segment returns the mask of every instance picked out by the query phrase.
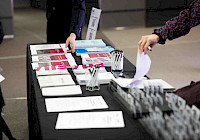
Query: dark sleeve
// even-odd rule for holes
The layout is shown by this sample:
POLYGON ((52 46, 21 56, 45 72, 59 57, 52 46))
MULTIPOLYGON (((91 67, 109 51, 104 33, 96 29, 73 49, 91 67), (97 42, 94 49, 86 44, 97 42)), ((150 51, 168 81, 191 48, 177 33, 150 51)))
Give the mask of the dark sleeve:
POLYGON ((166 39, 172 40, 181 36, 188 34, 191 28, 198 25, 200 22, 200 0, 195 0, 190 4, 189 8, 182 11, 181 11, 179 15, 173 18, 168 21, 167 21, 165 25, 159 29, 154 29, 154 34, 157 34, 160 38, 159 42, 157 43, 164 44, 165 44, 166 39))
POLYGON ((1 84, 0 86, 0 112, 1 114, 1 110, 5 104, 2 93, 1 88, 1 84))
POLYGON ((76 35, 76 39, 81 39, 82 28, 83 28, 85 21, 85 15, 86 9, 85 4, 85 0, 76 0, 76 1, 73 6, 72 11, 72 18, 70 28, 70 33, 75 33, 76 35))

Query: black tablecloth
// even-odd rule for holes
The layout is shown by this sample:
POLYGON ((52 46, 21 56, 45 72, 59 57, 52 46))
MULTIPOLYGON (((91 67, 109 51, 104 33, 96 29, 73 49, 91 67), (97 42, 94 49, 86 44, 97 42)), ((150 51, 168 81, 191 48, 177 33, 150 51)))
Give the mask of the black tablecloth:
MULTIPOLYGON (((97 139, 106 140, 127 140, 132 139, 130 140, 147 139, 152 139, 148 133, 144 129, 141 124, 137 120, 133 120, 126 110, 126 109, 121 106, 119 102, 116 101, 108 86, 108 85, 100 85, 100 91, 90 92, 85 90, 85 86, 81 86, 83 94, 78 96, 88 96, 99 95, 103 96, 104 100, 105 100, 109 107, 109 108, 105 110, 115 111, 119 111, 119 110, 123 111, 123 115, 125 124, 124 128, 100 129, 66 130, 55 130, 55 126, 58 114, 59 113, 47 113, 44 100, 46 99, 43 97, 37 80, 35 71, 32 70, 31 63, 31 55, 29 45, 27 47, 27 91, 28 111, 29 133, 29 138, 35 140, 41 139, 52 140, 56 139, 65 140, 65 139, 72 140, 76 139, 91 140, 99 140, 97 139)), ((126 74, 132 73, 132 76, 135 71, 135 68, 125 57, 124 62, 124 70, 126 74)), ((81 64, 81 60, 80 57, 75 57, 77 64, 81 64)), ((71 69, 69 69, 70 73, 75 81, 75 78, 73 74, 71 69)), ((101 110, 91 110, 94 111, 103 111, 101 110)))

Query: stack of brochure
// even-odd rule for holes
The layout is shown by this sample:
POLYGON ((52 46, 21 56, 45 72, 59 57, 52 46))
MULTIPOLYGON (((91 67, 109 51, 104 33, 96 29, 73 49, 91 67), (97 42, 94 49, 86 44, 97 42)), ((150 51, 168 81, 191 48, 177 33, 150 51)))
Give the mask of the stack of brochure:
POLYGON ((82 54, 86 54, 97 53, 103 53, 110 52, 115 49, 110 46, 105 46, 107 47, 96 47, 82 48, 78 48, 74 49, 76 50, 76 55, 79 56, 82 54))
POLYGON ((67 52, 65 50, 66 49, 66 50, 69 49, 64 47, 66 45, 64 44, 41 44, 39 45, 30 45, 31 54, 32 56, 37 55, 42 55, 47 54, 45 55, 52 54, 63 54, 67 52))
POLYGON ((53 66, 39 67, 36 68, 36 74, 37 76, 52 75, 58 75, 69 74, 68 69, 67 71, 67 66, 63 65, 59 65, 57 66, 53 66))
POLYGON ((96 47, 106 47, 106 45, 103 41, 102 39, 96 39, 94 40, 76 40, 75 43, 76 44, 76 48, 81 48, 96 47))
POLYGON ((84 64, 96 64, 103 63, 105 67, 106 66, 111 66, 111 56, 109 52, 105 53, 99 53, 85 54, 81 54, 82 62, 84 64))
POLYGON ((32 67, 34 70, 39 67, 52 66, 59 66, 57 65, 67 66, 67 68, 70 68, 76 65, 76 63, 72 55, 70 54, 72 53, 68 53, 66 54, 49 55, 44 55, 36 56, 32 56, 32 62, 33 60, 32 67))

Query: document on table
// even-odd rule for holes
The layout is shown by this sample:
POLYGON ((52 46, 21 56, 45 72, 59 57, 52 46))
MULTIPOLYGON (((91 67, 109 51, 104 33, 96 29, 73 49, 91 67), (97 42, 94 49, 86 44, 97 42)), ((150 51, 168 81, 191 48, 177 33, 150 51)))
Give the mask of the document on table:
MULTIPOLYGON (((174 90, 175 88, 165 81, 161 79, 148 79, 148 80, 144 78, 143 77, 143 81, 142 79, 139 81, 138 81, 137 85, 133 85, 136 87, 140 89, 144 89, 144 85, 157 85, 161 86, 164 90, 174 90)), ((132 79, 125 78, 121 78, 119 79, 114 79, 115 82, 122 87, 124 87, 128 84, 132 82, 132 79)))
POLYGON ((77 95, 82 94, 82 91, 80 85, 73 85, 69 86, 64 86, 52 87, 42 88, 42 95, 45 96, 60 96, 73 95, 77 95))
POLYGON ((84 112, 66 113, 61 113, 58 115, 57 122, 55 128, 58 129, 81 129, 100 128, 120 128, 125 127, 122 111, 104 111, 102 112, 84 112))
POLYGON ((0 73, 0 83, 5 79, 0 73))
POLYGON ((103 96, 92 96, 88 97, 77 97, 59 98, 51 98, 45 99, 46 106, 47 112, 56 112, 73 111, 86 110, 99 109, 103 109, 108 108, 108 106, 102 97, 103 96))

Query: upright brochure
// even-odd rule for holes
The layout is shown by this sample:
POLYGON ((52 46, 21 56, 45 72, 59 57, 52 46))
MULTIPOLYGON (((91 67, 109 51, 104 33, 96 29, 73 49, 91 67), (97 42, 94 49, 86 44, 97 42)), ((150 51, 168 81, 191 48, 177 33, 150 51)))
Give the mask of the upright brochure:
POLYGON ((80 85, 68 85, 70 86, 66 86, 50 87, 42 88, 42 95, 45 96, 49 97, 50 96, 65 96, 74 95, 78 95, 82 94, 82 91, 80 85))
POLYGON ((40 87, 41 88, 47 87, 60 86, 75 85, 75 84, 71 76, 72 75, 53 75, 49 76, 40 76, 39 75, 38 80, 40 87))
POLYGON ((91 54, 81 54, 81 58, 92 58, 105 57, 111 57, 110 53, 93 53, 91 54))
MULTIPOLYGON (((109 84, 112 79, 116 79, 115 78, 111 72, 106 72, 104 73, 98 73, 98 80, 99 84, 109 84)), ((86 85, 86 76, 88 75, 76 75, 76 79, 79 84, 82 85, 86 85)))
POLYGON ((103 53, 110 52, 115 49, 110 46, 106 46, 108 47, 98 47, 84 48, 78 48, 74 49, 76 50, 76 55, 79 56, 82 54, 91 53, 103 53))
POLYGON ((91 96, 87 97, 76 97, 58 98, 49 98, 45 99, 45 101, 47 112, 56 112, 73 111, 87 110, 100 109, 104 109, 108 108, 108 106, 102 97, 103 96, 91 96))
POLYGON ((103 63, 105 67, 106 66, 111 66, 111 57, 100 57, 96 58, 82 58, 82 63, 85 64, 96 64, 103 63))
POLYGON ((94 40, 76 40, 75 43, 76 44, 76 48, 81 48, 96 47, 106 47, 106 45, 103 41, 102 39, 96 39, 94 40))
POLYGON ((59 65, 57 66, 53 66, 39 67, 36 69, 36 74, 37 76, 52 75, 58 75, 59 74, 60 75, 65 74, 69 74, 68 69, 67 71, 67 66, 63 65, 59 65))
MULTIPOLYGON (((93 64, 89 64, 87 65, 77 65, 73 67, 73 71, 75 75, 78 74, 85 74, 87 70, 87 67, 93 67, 93 64)), ((100 66, 99 71, 100 72, 107 72, 103 64, 104 63, 99 63, 101 64, 95 64, 100 66)))
POLYGON ((39 67, 54 66, 58 66, 59 65, 63 66, 67 66, 67 68, 71 68, 76 65, 77 65, 72 55, 70 54, 65 55, 67 56, 67 59, 65 60, 57 60, 42 62, 33 62, 32 65, 33 70, 37 69, 39 67))
POLYGON ((32 62, 41 62, 52 61, 67 60, 67 58, 71 57, 71 53, 66 53, 68 54, 64 54, 50 55, 46 55, 32 56, 32 62))
POLYGON ((59 113, 56 124, 55 128, 58 129, 82 129, 101 128, 121 128, 125 127, 122 111, 103 111, 99 112, 84 112, 66 113, 59 113))
POLYGON ((56 54, 62 54, 67 53, 65 52, 69 49, 67 48, 66 48, 64 43, 60 44, 44 44, 34 45, 30 45, 31 56, 32 55, 41 55, 56 54))

